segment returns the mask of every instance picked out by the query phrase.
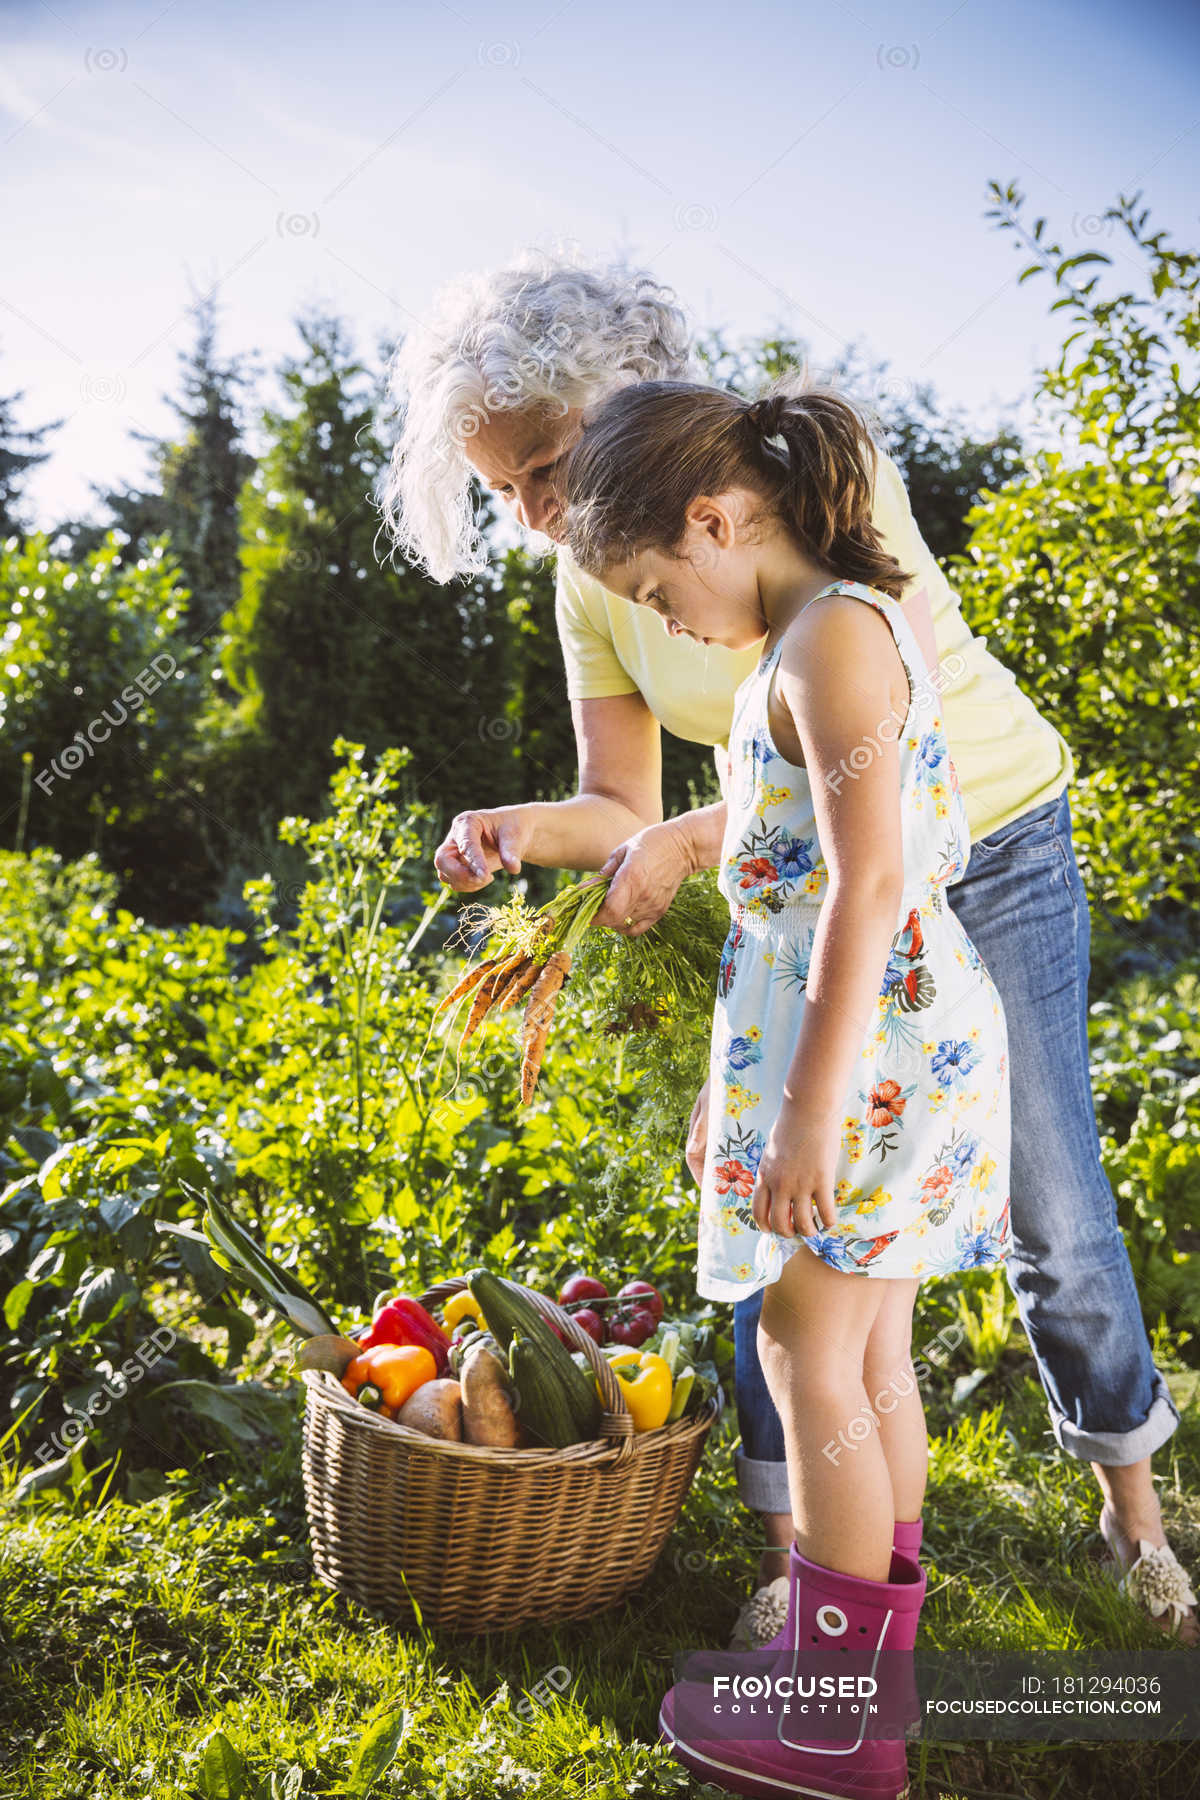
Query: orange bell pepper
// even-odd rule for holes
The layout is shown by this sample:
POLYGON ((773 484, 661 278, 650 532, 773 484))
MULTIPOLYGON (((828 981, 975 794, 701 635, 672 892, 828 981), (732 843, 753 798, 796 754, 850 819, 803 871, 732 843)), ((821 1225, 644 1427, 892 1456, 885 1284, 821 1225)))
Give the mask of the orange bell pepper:
POLYGON ((393 1417, 417 1388, 437 1376, 437 1365, 432 1352, 422 1346, 382 1344, 365 1351, 353 1359, 342 1376, 342 1385, 350 1395, 369 1408, 393 1417))

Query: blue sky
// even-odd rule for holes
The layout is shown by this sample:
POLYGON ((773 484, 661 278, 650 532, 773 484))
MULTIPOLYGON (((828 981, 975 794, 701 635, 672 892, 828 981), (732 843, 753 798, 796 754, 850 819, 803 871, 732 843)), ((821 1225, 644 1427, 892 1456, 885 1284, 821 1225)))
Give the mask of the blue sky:
POLYGON ((599 258, 621 249, 675 287, 697 323, 748 332, 784 326, 808 337, 818 365, 853 339, 890 362, 893 382, 928 382, 983 424, 1023 398, 1060 333, 1046 282, 1015 283, 1023 263, 1012 238, 983 219, 987 179, 1015 179, 1064 245, 1114 252, 1117 278, 1136 275, 1122 240, 1101 230, 1099 217, 1121 192, 1142 188, 1154 221, 1193 248, 1200 219, 1200 9, 1163 0, 1095 0, 771 3, 665 5, 562 0, 492 6, 469 0, 235 6, 224 0, 89 6, 18 2, 0 6, 0 127, 8 248, 0 281, 0 393, 24 389, 21 423, 66 418, 29 495, 40 520, 90 509, 88 481, 140 480, 146 461, 130 430, 166 431, 192 291, 219 286, 222 354, 260 353, 263 397, 276 399, 273 366, 298 346, 292 320, 303 305, 323 302, 345 313, 363 353, 425 313, 433 289, 454 273, 500 261, 528 242, 570 241, 599 258))

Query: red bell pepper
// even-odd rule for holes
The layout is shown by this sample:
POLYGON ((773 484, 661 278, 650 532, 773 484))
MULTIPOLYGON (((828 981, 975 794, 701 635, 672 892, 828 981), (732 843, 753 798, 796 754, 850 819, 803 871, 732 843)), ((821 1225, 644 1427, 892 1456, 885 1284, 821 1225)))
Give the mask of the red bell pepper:
POLYGON ((358 1341, 362 1351, 384 1344, 399 1345, 414 1345, 429 1350, 434 1357, 439 1377, 446 1371, 451 1340, 437 1322, 417 1301, 407 1297, 396 1297, 384 1304, 376 1314, 368 1333, 358 1341))

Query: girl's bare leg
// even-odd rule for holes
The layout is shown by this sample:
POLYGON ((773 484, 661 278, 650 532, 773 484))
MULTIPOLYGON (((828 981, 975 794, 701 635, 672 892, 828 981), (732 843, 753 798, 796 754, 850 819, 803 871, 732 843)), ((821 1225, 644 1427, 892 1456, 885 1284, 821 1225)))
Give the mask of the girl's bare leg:
POLYGON ((911 1355, 912 1315, 918 1284, 916 1279, 879 1280, 884 1295, 867 1343, 864 1364, 864 1379, 870 1405, 878 1420, 877 1428, 890 1475, 896 1520, 914 1521, 921 1516, 928 1473, 928 1438, 924 1410, 911 1355))
POLYGON ((758 1331, 758 1345, 764 1376, 783 1424, 796 1543, 802 1554, 821 1566, 870 1580, 887 1581, 890 1567, 894 1513, 891 1477, 878 1428, 852 1424, 870 1413, 863 1372, 867 1343, 890 1282, 836 1271, 801 1243, 785 1263, 779 1279, 765 1291, 758 1331))

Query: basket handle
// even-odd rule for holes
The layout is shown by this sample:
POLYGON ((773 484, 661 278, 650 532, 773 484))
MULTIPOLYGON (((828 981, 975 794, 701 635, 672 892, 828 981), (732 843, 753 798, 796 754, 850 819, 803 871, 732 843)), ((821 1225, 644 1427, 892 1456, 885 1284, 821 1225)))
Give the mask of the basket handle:
MULTIPOLYGON (((583 1352, 599 1383, 606 1420, 603 1435, 632 1442, 633 1423, 620 1381, 594 1341, 576 1322, 573 1317, 553 1301, 520 1283, 513 1283, 548 1322, 564 1328, 576 1347, 583 1352)), ((420 1296, 419 1303, 429 1311, 469 1286, 465 1277, 453 1277, 431 1287, 420 1296)))

